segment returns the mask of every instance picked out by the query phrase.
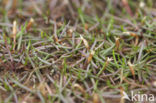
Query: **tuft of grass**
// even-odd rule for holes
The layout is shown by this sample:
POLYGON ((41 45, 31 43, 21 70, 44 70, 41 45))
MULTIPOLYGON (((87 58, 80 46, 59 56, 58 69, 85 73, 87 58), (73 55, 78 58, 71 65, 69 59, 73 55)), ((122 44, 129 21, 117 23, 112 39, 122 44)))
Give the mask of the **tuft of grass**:
POLYGON ((38 1, 26 0, 13 0, 14 2, 10 0, 1 0, 0 5, 0 30, 0 103, 92 103, 115 103, 127 103, 127 101, 122 98, 124 90, 128 94, 132 91, 143 93, 150 93, 154 94, 155 88, 156 75, 155 71, 156 65, 156 36, 155 9, 156 5, 154 0, 143 1, 139 0, 134 1, 130 0, 82 0, 67 0, 68 2, 60 0, 52 0, 46 1, 42 0, 38 1))

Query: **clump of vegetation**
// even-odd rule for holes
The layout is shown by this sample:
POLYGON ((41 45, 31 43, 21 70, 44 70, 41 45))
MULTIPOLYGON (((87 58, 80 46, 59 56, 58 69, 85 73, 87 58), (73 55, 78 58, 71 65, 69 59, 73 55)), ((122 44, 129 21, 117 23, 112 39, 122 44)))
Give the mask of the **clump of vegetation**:
POLYGON ((155 0, 1 0, 0 3, 0 69, 0 103, 83 103, 91 103, 89 102, 98 103, 126 103, 129 101, 122 98, 123 94, 123 91, 130 95, 130 91, 155 95, 156 87, 156 17, 155 10, 156 4, 155 0))

